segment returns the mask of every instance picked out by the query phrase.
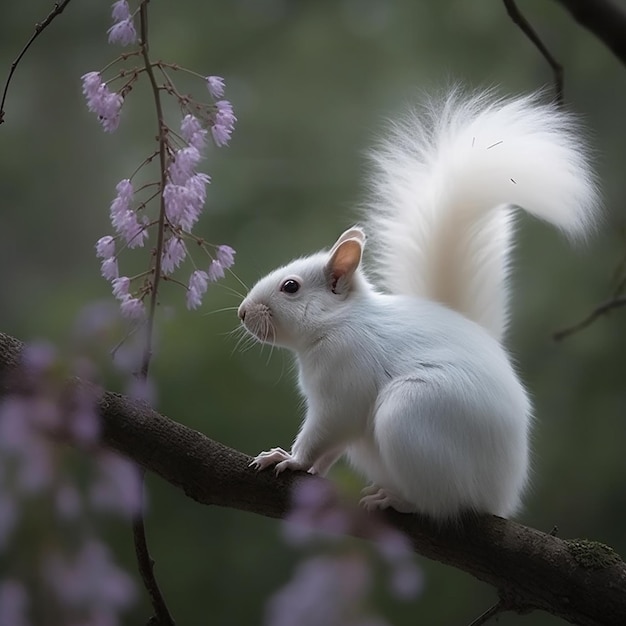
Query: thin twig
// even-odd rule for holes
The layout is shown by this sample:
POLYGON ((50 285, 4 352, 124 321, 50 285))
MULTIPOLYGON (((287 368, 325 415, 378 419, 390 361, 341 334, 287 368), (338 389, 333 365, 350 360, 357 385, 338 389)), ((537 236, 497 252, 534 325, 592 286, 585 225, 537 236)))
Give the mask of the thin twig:
POLYGON ((550 66, 553 72, 554 78, 555 99, 558 105, 562 105, 564 98, 564 70, 562 65, 555 59, 526 18, 522 14, 519 10, 514 0, 503 0, 505 7, 510 18, 536 47, 550 66))
POLYGON ((611 299, 599 305, 586 317, 578 323, 554 333, 553 337, 555 341, 559 341, 589 326, 598 318, 607 314, 614 309, 626 306, 626 296, 619 296, 611 299))
POLYGON ((496 615, 507 610, 505 604, 501 601, 499 601, 484 612, 471 622, 468 626, 481 626, 487 622, 490 619, 496 615))
MULTIPOLYGON (((140 7, 140 24, 141 52, 153 92, 158 128, 160 176, 160 207, 154 270, 151 288, 149 309, 146 324, 145 345, 139 377, 143 380, 147 380, 152 354, 153 336, 161 268, 165 220, 165 210, 163 194, 166 177, 166 129, 158 85, 156 81, 149 56, 148 43, 148 0, 142 0, 140 7)), ((154 619, 150 621, 161 626, 174 626, 175 623, 169 611, 154 574, 154 561, 150 554, 146 537, 143 507, 133 521, 133 533, 138 566, 144 585, 148 591, 155 614, 154 619)), ((145 485, 145 472, 141 471, 142 490, 145 485)))
POLYGON ((14 73, 18 65, 25 54, 32 44, 43 31, 58 15, 62 13, 71 0, 62 0, 64 1, 55 3, 53 9, 43 21, 36 24, 34 32, 31 37, 16 58, 11 64, 9 73, 5 83, 2 98, 0 102, 0 125, 4 122, 5 111, 4 108, 9 87, 14 73))

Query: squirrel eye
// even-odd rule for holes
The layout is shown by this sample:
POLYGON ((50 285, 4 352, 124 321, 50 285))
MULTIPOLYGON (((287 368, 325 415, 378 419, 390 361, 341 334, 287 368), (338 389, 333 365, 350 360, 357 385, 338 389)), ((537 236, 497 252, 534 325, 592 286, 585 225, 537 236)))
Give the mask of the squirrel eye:
POLYGON ((286 279, 282 284, 280 290, 289 294, 293 294, 297 292, 300 288, 300 284, 296 280, 292 279, 286 279))

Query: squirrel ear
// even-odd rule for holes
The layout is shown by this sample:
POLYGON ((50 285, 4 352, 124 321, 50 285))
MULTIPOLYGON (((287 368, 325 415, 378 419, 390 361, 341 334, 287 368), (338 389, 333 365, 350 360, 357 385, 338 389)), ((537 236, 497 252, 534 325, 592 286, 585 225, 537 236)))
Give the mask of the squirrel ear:
POLYGON ((365 246, 366 237, 364 232, 359 226, 355 226, 342 233, 331 249, 330 253, 333 254, 340 244, 349 239, 355 239, 361 243, 361 247, 365 246))
POLYGON ((346 231, 333 247, 330 253, 330 258, 327 265, 327 270, 330 280, 330 285, 332 292, 338 294, 349 290, 352 280, 352 278, 360 263, 362 253, 364 237, 363 233, 359 229, 360 237, 353 237, 342 239, 350 231, 346 231))

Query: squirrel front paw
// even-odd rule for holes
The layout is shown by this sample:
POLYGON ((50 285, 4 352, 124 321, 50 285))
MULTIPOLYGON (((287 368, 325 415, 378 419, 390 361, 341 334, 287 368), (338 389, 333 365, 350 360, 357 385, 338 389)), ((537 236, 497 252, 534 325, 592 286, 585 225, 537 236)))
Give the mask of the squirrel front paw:
POLYGON ((260 471, 275 465, 275 473, 278 475, 287 469, 294 470, 302 470, 307 471, 309 468, 302 465, 291 453, 287 452, 281 448, 272 448, 271 450, 262 452, 256 456, 249 466, 254 468, 260 471))

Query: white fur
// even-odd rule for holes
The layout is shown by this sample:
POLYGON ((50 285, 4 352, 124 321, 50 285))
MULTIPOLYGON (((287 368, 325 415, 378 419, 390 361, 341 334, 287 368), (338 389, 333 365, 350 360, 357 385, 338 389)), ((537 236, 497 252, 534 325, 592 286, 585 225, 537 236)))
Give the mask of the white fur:
POLYGON ((574 235, 585 233, 593 221, 596 198, 592 175, 571 119, 550 105, 541 105, 533 98, 497 102, 484 94, 463 101, 455 93, 427 112, 425 121, 414 117, 398 128, 375 157, 378 167, 373 184, 375 195, 366 215, 374 243, 373 267, 387 293, 380 293, 370 284, 359 266, 365 237, 357 227, 344 232, 330 251, 299 259, 259 280, 240 306, 239 313, 247 329, 260 340, 286 346, 297 354, 300 388, 307 402, 307 414, 290 454, 278 448, 260 454, 253 463, 260 469, 276 464, 277 471, 300 468, 324 473, 342 453, 375 485, 362 500, 367 507, 393 506, 403 511, 417 511, 445 521, 467 510, 510 516, 518 509, 528 474, 528 436, 531 419, 530 402, 499 340, 506 322, 507 259, 511 244, 511 212, 506 203, 518 205, 574 235), (286 281, 296 281, 300 289, 288 293, 286 281))
POLYGON ((507 325, 507 276, 513 223, 512 210, 513 204, 553 224, 573 237, 586 235, 592 223, 598 206, 596 189, 586 150, 573 117, 552 104, 541 104, 537 95, 508 100, 495 98, 489 91, 465 97, 458 89, 438 101, 433 100, 392 126, 390 134, 373 153, 372 198, 367 208, 366 219, 376 256, 374 268, 382 287, 389 292, 416 295, 444 303, 484 326, 496 338, 500 339, 507 325))

